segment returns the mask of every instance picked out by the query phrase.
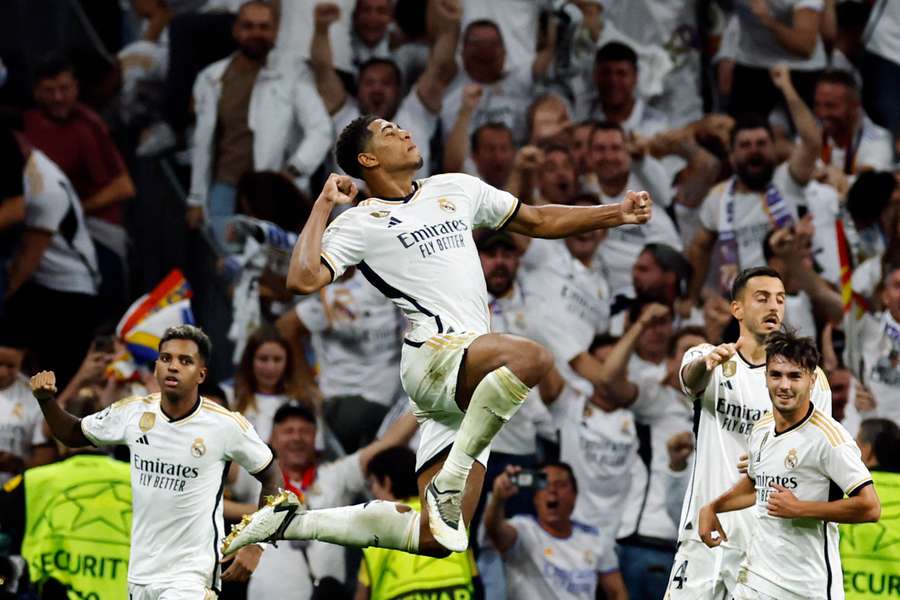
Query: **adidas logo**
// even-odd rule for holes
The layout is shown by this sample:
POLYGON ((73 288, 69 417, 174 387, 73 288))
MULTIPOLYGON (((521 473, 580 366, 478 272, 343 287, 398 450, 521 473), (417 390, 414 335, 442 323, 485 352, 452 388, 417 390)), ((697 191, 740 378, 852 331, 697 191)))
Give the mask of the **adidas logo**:
POLYGON ((388 225, 387 227, 390 228, 401 223, 401 220, 395 217, 391 216, 389 220, 388 225))
POLYGON ((136 440, 137 443, 147 445, 149 446, 149 440, 146 434, 144 434, 136 440))

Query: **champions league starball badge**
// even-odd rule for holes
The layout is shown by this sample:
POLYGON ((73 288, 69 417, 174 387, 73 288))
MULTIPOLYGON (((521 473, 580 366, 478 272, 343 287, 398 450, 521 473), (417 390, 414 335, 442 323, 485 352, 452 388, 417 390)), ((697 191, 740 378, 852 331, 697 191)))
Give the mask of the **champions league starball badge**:
POLYGON ((144 412, 139 422, 139 427, 142 433, 146 433, 155 426, 156 414, 152 412, 144 412))

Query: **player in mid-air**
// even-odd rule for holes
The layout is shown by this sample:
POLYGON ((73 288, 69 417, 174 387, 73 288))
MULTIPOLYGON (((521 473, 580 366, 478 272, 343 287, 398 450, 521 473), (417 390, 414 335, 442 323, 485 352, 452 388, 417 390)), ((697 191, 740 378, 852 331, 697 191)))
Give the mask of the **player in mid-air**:
POLYGON ((701 509, 699 516, 699 534, 705 544, 712 548, 728 541, 731 532, 719 522, 718 513, 747 509, 754 512, 754 527, 733 595, 735 600, 801 600, 834 598, 830 587, 832 580, 843 580, 839 564, 837 532, 827 523, 857 523, 878 521, 881 511, 880 502, 856 442, 841 424, 816 408, 809 398, 817 378, 818 351, 810 338, 797 338, 791 333, 776 332, 767 339, 766 380, 773 411, 757 422, 750 435, 748 472, 735 486, 701 509), (833 501, 830 496, 832 481, 841 491, 833 501))
MULTIPOLYGON (((130 452, 133 513, 128 578, 128 600, 209 600, 217 597, 220 559, 218 551, 224 532, 222 496, 225 478, 232 461, 239 463, 261 482, 260 507, 266 495, 276 495, 284 480, 273 454, 246 419, 199 395, 198 386, 205 379, 211 347, 209 338, 197 327, 185 325, 169 328, 161 339, 154 373, 162 393, 123 399, 81 420, 62 409, 57 402, 55 373, 42 370, 31 379, 31 387, 53 434, 62 443, 73 448, 117 444, 128 445, 130 452)), ((220 578, 224 580, 247 580, 259 561, 261 548, 255 545, 241 551, 220 578)))
MULTIPOLYGON (((785 289, 779 273, 765 266, 742 271, 732 285, 731 313, 739 323, 739 340, 717 346, 705 344, 690 349, 684 355, 680 373, 683 390, 694 401, 696 446, 694 464, 683 505, 676 552, 666 596, 670 600, 718 600, 733 592, 741 562, 748 546, 752 519, 751 511, 739 511, 723 516, 723 522, 729 533, 729 541, 713 549, 706 547, 698 537, 697 518, 700 508, 734 485, 742 477, 735 466, 747 451, 747 441, 755 422, 772 409, 765 381, 766 339, 768 335, 781 329, 785 314, 785 289)), ((831 393, 824 373, 818 370, 811 401, 825 414, 831 414, 831 393)))
POLYGON ((357 191, 349 177, 330 176, 294 248, 287 286, 297 293, 311 293, 332 282, 354 264, 368 280, 401 308, 410 322, 403 344, 400 379, 415 406, 422 433, 416 464, 422 510, 421 516, 403 505, 377 501, 350 507, 307 511, 293 495, 284 493, 229 535, 222 552, 228 554, 249 543, 279 539, 315 539, 344 545, 381 547, 434 556, 467 549, 467 530, 481 490, 491 441, 553 364, 551 354, 537 343, 510 335, 491 333, 487 293, 472 230, 476 228, 502 228, 531 237, 560 238, 601 228, 642 225, 650 219, 652 200, 647 192, 629 192, 621 203, 591 207, 550 205, 535 207, 521 204, 515 197, 466 174, 444 174, 417 181, 413 177, 423 161, 408 133, 392 122, 369 115, 356 119, 342 131, 334 152, 343 171, 364 180, 372 197, 341 213, 326 229, 334 204, 351 202, 357 191))

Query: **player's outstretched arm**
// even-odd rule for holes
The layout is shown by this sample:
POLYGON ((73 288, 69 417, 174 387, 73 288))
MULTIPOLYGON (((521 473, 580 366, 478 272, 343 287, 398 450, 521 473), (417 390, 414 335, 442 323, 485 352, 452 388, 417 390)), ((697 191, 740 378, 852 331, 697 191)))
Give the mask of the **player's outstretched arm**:
POLYGON ((701 508, 698 519, 698 532, 701 539, 708 547, 715 547, 727 540, 727 535, 720 523, 717 515, 721 513, 744 509, 754 505, 756 494, 754 483, 749 477, 741 477, 738 483, 729 490, 713 501, 701 508), (717 532, 719 536, 713 536, 713 532, 717 532))
POLYGON ((351 178, 332 173, 328 178, 323 189, 315 203, 309 217, 300 234, 292 253, 287 280, 287 289, 298 294, 307 294, 317 291, 331 282, 331 271, 321 263, 322 237, 335 204, 345 204, 351 202, 357 193, 357 189, 351 178))
POLYGON ((638 192, 629 191, 622 202, 617 204, 594 206, 571 206, 555 205, 531 206, 523 204, 509 225, 509 231, 537 238, 562 238, 599 229, 611 228, 623 225, 640 225, 649 221, 652 209, 652 199, 649 193, 644 191, 638 192))
POLYGON ((253 475, 262 485, 258 501, 258 505, 261 509, 266 503, 266 496, 276 496, 284 485, 284 476, 276 458, 273 457, 272 461, 266 468, 259 472, 253 475))
POLYGON ((57 392, 55 374, 51 371, 41 371, 31 378, 31 386, 34 396, 37 400, 50 429, 55 438, 68 447, 77 448, 92 445, 82 431, 80 419, 72 415, 60 407, 56 399, 57 392))
POLYGON ((728 361, 739 349, 742 343, 740 339, 734 343, 728 343, 717 346, 709 353, 692 361, 682 368, 682 379, 687 389, 694 395, 700 394, 706 387, 711 377, 713 370, 718 366, 728 361))
POLYGON ((777 484, 772 487, 776 490, 769 495, 768 508, 768 515, 784 518, 807 518, 838 523, 854 523, 877 522, 881 514, 881 507, 880 500, 873 485, 865 485, 857 490, 852 496, 829 502, 805 501, 797 499, 791 490, 777 484))

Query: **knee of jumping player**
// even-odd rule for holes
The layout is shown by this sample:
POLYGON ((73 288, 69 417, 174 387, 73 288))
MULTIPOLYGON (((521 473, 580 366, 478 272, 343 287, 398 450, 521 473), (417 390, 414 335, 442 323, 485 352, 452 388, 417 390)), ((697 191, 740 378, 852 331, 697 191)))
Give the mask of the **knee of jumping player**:
POLYGON ((550 351, 540 344, 528 339, 517 339, 516 347, 512 349, 511 359, 507 366, 529 387, 536 386, 552 367, 553 363, 553 357, 550 351))

